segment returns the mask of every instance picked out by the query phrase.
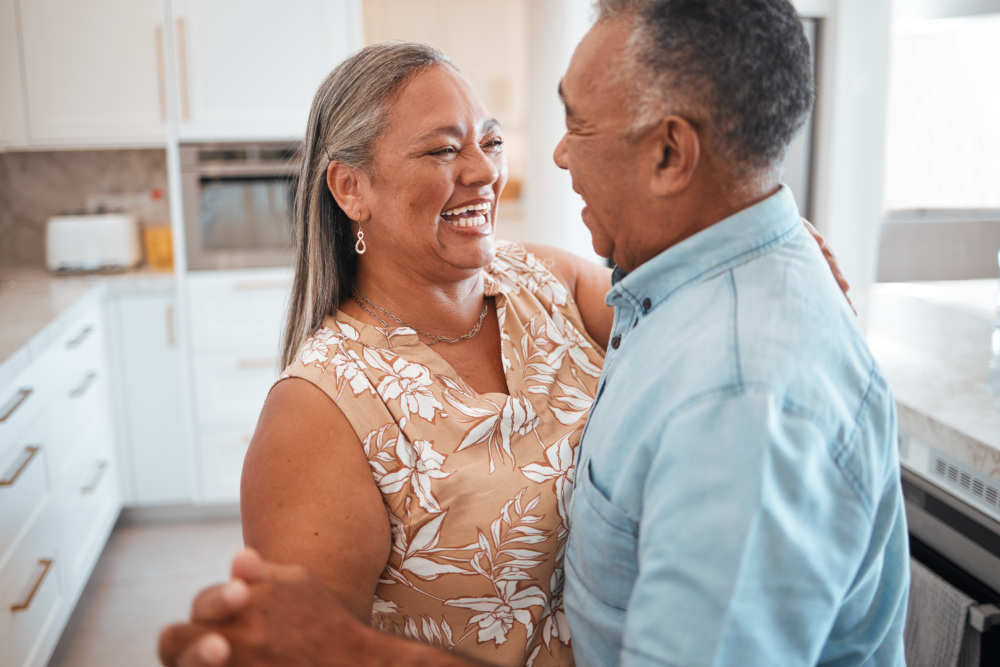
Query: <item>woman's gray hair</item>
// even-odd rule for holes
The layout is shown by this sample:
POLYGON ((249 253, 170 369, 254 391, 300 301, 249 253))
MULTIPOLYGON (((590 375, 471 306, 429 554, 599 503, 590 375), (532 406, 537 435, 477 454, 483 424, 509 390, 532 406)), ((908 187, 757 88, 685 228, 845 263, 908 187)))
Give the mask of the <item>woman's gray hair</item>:
POLYGON ((801 23, 790 0, 598 0, 599 20, 625 20, 633 32, 625 49, 626 69, 631 69, 636 109, 630 131, 632 135, 670 113, 679 113, 694 121, 707 121, 718 154, 744 173, 776 170, 783 159, 788 145, 804 124, 813 101, 814 93, 809 47, 801 23))
POLYGON ((374 146, 389 124, 394 96, 408 80, 425 69, 439 65, 455 66, 447 56, 430 45, 404 42, 386 42, 365 47, 338 65, 321 84, 314 98, 309 116, 293 212, 293 233, 295 273, 282 346, 281 363, 284 368, 294 361, 299 349, 320 326, 325 316, 336 312, 342 298, 351 293, 357 266, 353 234, 353 222, 340 208, 328 188, 326 178, 329 165, 335 161, 371 174, 374 146))

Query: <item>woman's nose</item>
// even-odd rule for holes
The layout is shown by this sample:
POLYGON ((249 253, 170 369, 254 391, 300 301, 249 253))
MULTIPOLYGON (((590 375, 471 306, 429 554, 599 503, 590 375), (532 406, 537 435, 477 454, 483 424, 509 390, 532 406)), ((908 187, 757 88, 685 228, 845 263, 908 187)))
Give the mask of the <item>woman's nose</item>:
POLYGON ((481 149, 476 149, 468 154, 467 162, 462 172, 462 185, 492 184, 500 177, 501 165, 505 158, 501 155, 497 156, 487 154, 481 149))

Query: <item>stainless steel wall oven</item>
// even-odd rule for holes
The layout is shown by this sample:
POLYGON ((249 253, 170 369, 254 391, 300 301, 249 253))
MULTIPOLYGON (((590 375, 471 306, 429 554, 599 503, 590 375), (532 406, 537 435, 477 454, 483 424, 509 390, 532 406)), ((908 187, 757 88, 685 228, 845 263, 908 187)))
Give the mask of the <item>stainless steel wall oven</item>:
POLYGON ((288 266, 291 262, 291 215, 301 158, 299 143, 255 142, 251 143, 209 143, 180 145, 180 154, 185 240, 188 268, 195 270, 288 266))

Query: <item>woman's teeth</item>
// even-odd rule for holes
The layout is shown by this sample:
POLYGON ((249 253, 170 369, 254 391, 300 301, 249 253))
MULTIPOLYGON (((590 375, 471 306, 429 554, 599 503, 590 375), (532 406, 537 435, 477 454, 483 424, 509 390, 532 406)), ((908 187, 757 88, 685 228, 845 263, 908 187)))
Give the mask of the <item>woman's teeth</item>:
POLYGON ((489 202, 484 203, 459 207, 446 211, 441 214, 444 219, 450 224, 457 227, 476 227, 486 224, 487 218, 484 213, 492 208, 489 202))

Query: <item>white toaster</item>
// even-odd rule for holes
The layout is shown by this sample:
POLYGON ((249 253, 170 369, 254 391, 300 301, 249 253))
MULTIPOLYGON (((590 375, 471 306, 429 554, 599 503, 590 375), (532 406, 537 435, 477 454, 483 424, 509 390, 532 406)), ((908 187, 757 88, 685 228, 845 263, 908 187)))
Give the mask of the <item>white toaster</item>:
POLYGON ((79 271, 126 270, 139 264, 142 258, 139 227, 135 217, 127 214, 87 214, 83 215, 58 215, 49 219, 46 228, 46 264, 51 271, 79 271))

